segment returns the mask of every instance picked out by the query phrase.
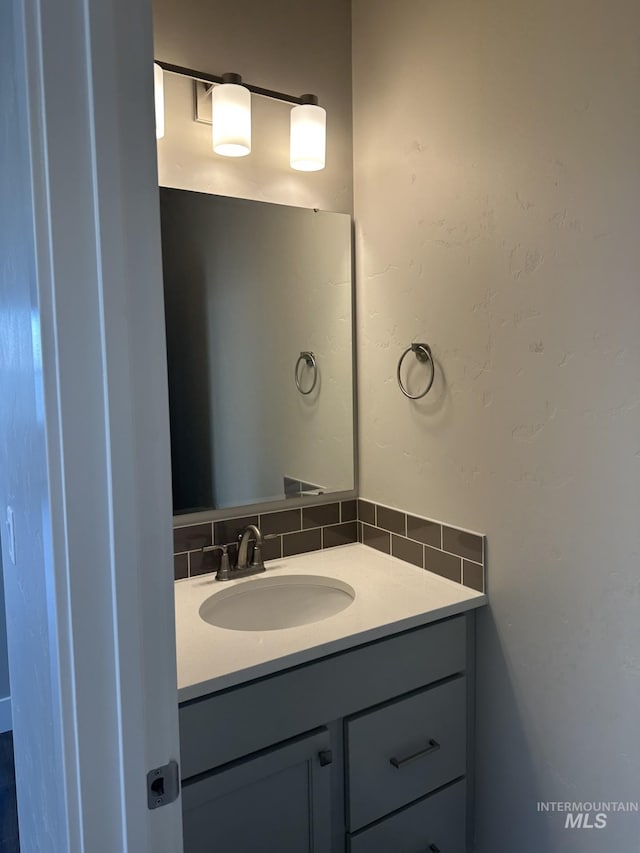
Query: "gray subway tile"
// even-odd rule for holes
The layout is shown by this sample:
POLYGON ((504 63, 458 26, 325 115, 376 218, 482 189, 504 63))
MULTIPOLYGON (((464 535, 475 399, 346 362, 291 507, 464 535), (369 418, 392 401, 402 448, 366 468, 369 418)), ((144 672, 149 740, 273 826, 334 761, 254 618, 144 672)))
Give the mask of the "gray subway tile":
POLYGON ((484 570, 483 566, 467 560, 463 560, 463 585, 484 593, 484 570))
POLYGON ((187 553, 182 553, 174 555, 174 579, 177 580, 187 578, 189 574, 188 567, 189 559, 187 553))
POLYGON ((405 515, 403 512, 378 505, 377 508, 377 522, 376 526, 383 529, 388 530, 394 533, 404 536, 406 532, 406 526, 405 515))
POLYGON ((363 544, 390 555, 390 532, 362 523, 363 539, 363 544))
POLYGON ((444 526, 442 548, 446 551, 480 564, 483 562, 482 536, 457 529, 452 527, 444 526))
POLYGON ((304 507, 302 510, 302 525, 303 529, 307 529, 329 525, 338 524, 340 521, 340 506, 338 502, 328 504, 323 504, 304 507))
POLYGON ((407 536, 417 541, 437 548, 441 548, 441 524, 419 517, 411 515, 407 515, 407 536))
POLYGON ((294 509, 262 514, 260 516, 260 527, 264 535, 273 534, 280 534, 301 530, 301 509, 294 509))
POLYGON ((249 524, 258 525, 258 515, 230 519, 214 522, 214 540, 215 544, 229 544, 236 541, 241 533, 249 524))
POLYGON ((358 519, 362 522, 375 526, 376 521, 375 518, 375 504, 365 500, 359 499, 358 502, 358 519))
POLYGON ((297 554, 313 551, 320 550, 322 546, 322 542, 321 527, 308 530, 285 534, 282 539, 283 558, 297 554))
POLYGON ((357 503, 355 499, 341 502, 341 522, 355 521, 357 518, 357 503))
POLYGON ((266 539, 263 541, 262 552, 263 560, 269 560, 280 559, 282 556, 282 538, 280 535, 276 535, 271 538, 266 539))
POLYGON ((425 555, 424 568, 441 576, 460 583, 461 581, 461 560, 459 557, 425 545, 424 548, 425 555))
POLYGON ((363 542, 363 523, 360 521, 357 522, 358 532, 358 542, 361 543, 363 542))
POLYGON ((221 553, 217 551, 201 552, 203 551, 195 551, 190 553, 190 577, 193 577, 218 571, 220 565, 221 553))
POLYGON ((212 544, 212 526, 211 522, 194 525, 174 528, 173 533, 173 550, 174 554, 193 550, 207 546, 212 544))
POLYGON ((422 568, 424 567, 424 561, 423 546, 420 544, 404 537, 394 534, 391 536, 391 552, 393 556, 412 564, 422 568))
POLYGON ((352 521, 323 528, 323 548, 329 548, 356 542, 358 534, 356 521, 352 521))

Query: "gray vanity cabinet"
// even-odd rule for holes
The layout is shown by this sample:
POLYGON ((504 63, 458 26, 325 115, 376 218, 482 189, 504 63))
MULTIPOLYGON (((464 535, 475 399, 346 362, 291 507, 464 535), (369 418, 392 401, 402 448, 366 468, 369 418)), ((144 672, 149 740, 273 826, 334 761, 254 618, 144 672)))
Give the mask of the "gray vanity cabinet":
POLYGON ((271 850, 278 853, 330 853, 331 804, 330 791, 330 743, 328 730, 321 729, 191 781, 183 786, 184 848, 189 853, 222 853, 226 851, 241 853, 264 853, 271 850))
POLYGON ((464 853, 467 849, 469 759, 471 734, 474 652, 474 619, 472 613, 456 616, 382 639, 185 703, 180 708, 185 853, 427 853, 464 853))

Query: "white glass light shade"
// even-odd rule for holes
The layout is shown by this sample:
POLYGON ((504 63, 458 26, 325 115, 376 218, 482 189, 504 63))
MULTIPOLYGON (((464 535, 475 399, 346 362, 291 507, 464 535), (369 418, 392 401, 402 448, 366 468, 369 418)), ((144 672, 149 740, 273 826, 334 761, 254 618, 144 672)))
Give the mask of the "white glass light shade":
POLYGON ((158 139, 163 138, 165 134, 165 120, 164 97, 164 82, 163 77, 164 73, 162 68, 156 63, 154 63, 154 96, 155 106, 156 138, 158 139))
POLYGON ((251 151, 251 92, 241 85, 226 83, 214 87, 212 93, 212 138, 213 150, 220 155, 232 157, 239 157, 248 155, 251 151))
POLYGON ((320 106, 309 104, 292 107, 290 125, 290 163, 292 168, 301 171, 317 171, 325 168, 326 141, 326 111, 320 106))

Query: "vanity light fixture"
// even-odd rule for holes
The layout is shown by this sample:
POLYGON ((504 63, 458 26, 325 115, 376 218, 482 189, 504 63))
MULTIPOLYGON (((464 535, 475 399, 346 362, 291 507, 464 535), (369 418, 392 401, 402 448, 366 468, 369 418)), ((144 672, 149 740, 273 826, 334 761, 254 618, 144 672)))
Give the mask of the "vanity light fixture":
POLYGON ((292 168, 301 171, 317 171, 325 168, 326 154, 326 111, 318 105, 318 98, 314 95, 296 96, 244 83, 238 74, 214 75, 156 60, 154 64, 154 76, 156 96, 156 121, 158 139, 164 134, 164 104, 163 87, 159 87, 155 69, 191 78, 198 83, 210 84, 208 90, 212 98, 212 138, 213 150, 222 156, 239 157, 248 155, 251 151, 251 94, 293 104, 290 119, 290 164, 292 168), (162 135, 158 133, 160 112, 162 115, 162 135), (159 97, 162 101, 161 110, 158 105, 159 97))
POLYGON ((212 87, 212 142, 213 150, 219 155, 231 157, 242 157, 251 153, 251 94, 248 88, 241 85, 241 77, 236 74, 223 74, 223 83, 212 87))
POLYGON ((165 133, 164 86, 164 72, 160 64, 154 63, 154 94, 155 110, 156 132, 156 138, 159 139, 163 138, 165 133))
POLYGON ((318 98, 313 95, 303 95, 301 105, 295 106, 291 109, 290 124, 290 164, 293 169, 304 171, 317 171, 325 168, 326 135, 326 111, 318 105, 318 98))

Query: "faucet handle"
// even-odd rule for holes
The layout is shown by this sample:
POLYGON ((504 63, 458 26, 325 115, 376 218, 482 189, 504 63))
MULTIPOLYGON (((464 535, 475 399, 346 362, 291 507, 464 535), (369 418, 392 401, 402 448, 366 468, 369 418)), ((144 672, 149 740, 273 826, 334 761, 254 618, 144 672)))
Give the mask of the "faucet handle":
POLYGON ((229 580, 231 576, 231 569, 228 551, 229 545, 224 544, 222 545, 216 545, 206 546, 202 549, 203 553, 207 552, 220 550, 222 552, 220 566, 216 574, 216 580, 220 581, 229 580))
POLYGON ((253 552, 249 566, 250 568, 259 570, 264 572, 265 568, 261 550, 262 546, 260 542, 256 541, 254 547, 253 552))
POLYGON ((250 567, 261 571, 265 571, 264 559, 262 555, 262 546, 265 541, 272 540, 278 538, 280 534, 267 534, 262 536, 262 542, 256 541, 250 565, 250 567))
POLYGON ((254 546, 253 553, 249 564, 249 568, 253 569, 257 569, 264 570, 264 564, 261 552, 261 547, 257 542, 254 546))

